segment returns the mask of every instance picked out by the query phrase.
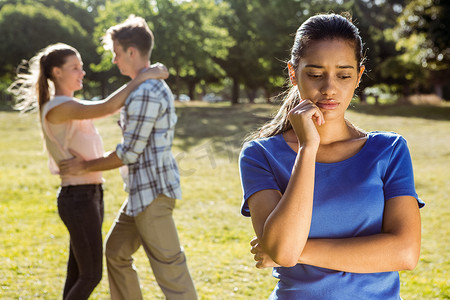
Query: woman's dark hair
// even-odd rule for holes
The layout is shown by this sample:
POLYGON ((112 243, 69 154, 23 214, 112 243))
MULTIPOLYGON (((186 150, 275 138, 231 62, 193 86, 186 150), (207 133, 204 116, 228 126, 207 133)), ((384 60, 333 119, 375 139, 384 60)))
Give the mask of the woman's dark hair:
MULTIPOLYGON (((359 71, 364 61, 362 40, 359 34, 359 30, 352 22, 349 13, 343 16, 335 14, 321 14, 309 18, 297 30, 293 47, 291 51, 291 57, 289 62, 296 71, 301 58, 304 57, 306 51, 312 42, 326 40, 340 39, 348 41, 355 48, 355 58, 358 63, 357 70, 359 71)), ((283 103, 275 117, 246 139, 251 140, 258 138, 270 137, 290 130, 292 127, 288 119, 288 114, 295 106, 299 104, 300 97, 296 86, 291 86, 288 90, 284 92, 279 96, 283 98, 283 103)))
POLYGON ((28 61, 25 61, 19 66, 18 71, 17 78, 13 84, 7 89, 16 96, 16 109, 23 111, 28 111, 33 110, 37 107, 41 110, 44 104, 50 101, 51 91, 54 87, 50 85, 50 81, 54 80, 52 73, 53 67, 62 67, 66 62, 68 57, 74 55, 80 56, 76 49, 68 45, 61 43, 52 44, 38 52, 35 56, 28 61))

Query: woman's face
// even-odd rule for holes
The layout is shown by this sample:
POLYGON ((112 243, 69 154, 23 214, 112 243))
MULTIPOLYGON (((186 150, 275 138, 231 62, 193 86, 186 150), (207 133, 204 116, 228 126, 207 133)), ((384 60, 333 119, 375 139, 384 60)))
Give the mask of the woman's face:
POLYGON ((308 99, 318 106, 324 115, 325 119, 343 118, 346 110, 353 96, 355 88, 358 86, 363 71, 363 67, 358 73, 358 63, 355 56, 355 50, 351 43, 345 40, 339 39, 315 41, 306 49, 304 57, 300 59, 296 73, 296 82, 302 99, 308 99))
POLYGON ((79 56, 75 55, 71 55, 66 58, 66 62, 60 67, 56 67, 54 70, 54 76, 56 80, 58 85, 63 88, 70 91, 77 91, 83 88, 83 79, 85 75, 85 71, 83 69, 83 64, 79 56))

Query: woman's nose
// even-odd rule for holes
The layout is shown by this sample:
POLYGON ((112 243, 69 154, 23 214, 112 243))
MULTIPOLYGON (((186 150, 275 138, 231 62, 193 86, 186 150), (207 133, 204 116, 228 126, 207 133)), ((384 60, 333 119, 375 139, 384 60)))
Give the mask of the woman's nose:
POLYGON ((323 85, 322 85, 320 90, 321 94, 326 95, 332 95, 336 94, 336 84, 335 79, 330 76, 327 76, 323 82, 323 85))

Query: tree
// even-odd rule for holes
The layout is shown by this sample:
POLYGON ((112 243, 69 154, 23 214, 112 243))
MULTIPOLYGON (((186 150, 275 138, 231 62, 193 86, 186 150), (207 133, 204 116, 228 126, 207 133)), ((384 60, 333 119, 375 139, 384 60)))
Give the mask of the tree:
POLYGON ((236 44, 229 50, 229 55, 226 60, 221 61, 221 66, 226 70, 227 74, 233 81, 232 103, 238 103, 239 93, 241 86, 245 88, 251 102, 255 90, 259 88, 264 89, 267 98, 275 92, 279 92, 286 82, 287 75, 283 71, 286 67, 286 63, 290 55, 290 50, 293 44, 295 32, 302 22, 312 15, 334 10, 345 10, 349 5, 342 6, 333 1, 314 0, 310 1, 288 0, 263 0, 259 1, 255 0, 242 1, 238 0, 226 0, 230 5, 232 12, 228 15, 225 25, 229 30, 231 36, 236 40, 236 44))
POLYGON ((128 0, 124 1, 107 1, 103 7, 103 5, 97 8, 96 15, 97 13, 96 24, 93 34, 93 39, 97 44, 96 52, 100 57, 100 61, 97 63, 91 63, 90 68, 93 72, 93 76, 99 84, 100 92, 103 99, 108 94, 115 90, 125 83, 127 79, 121 75, 118 69, 113 65, 111 52, 106 50, 101 44, 101 40, 109 27, 113 26, 127 18, 132 13, 140 15, 142 8, 137 1, 128 0))
MULTIPOLYGON (((122 21, 132 13, 145 18, 153 32, 155 37, 155 45, 152 54, 152 60, 159 61, 167 65, 174 78, 169 78, 169 83, 174 83, 176 96, 180 94, 183 83, 187 85, 191 98, 193 98, 196 85, 203 81, 208 82, 217 80, 226 74, 215 61, 218 58, 225 58, 227 54, 227 49, 233 42, 229 37, 226 29, 216 26, 215 22, 219 20, 225 4, 216 3, 211 0, 192 1, 188 2, 169 0, 161 0, 154 3, 146 1, 142 3, 134 1, 107 2, 104 8, 99 10, 98 25, 94 35, 98 38, 103 35, 106 29, 122 21)), ((105 71, 111 69, 110 56, 102 49, 98 50, 104 58, 102 62, 93 68, 97 71, 105 71)))
POLYGON ((398 22, 394 29, 390 32, 393 39, 397 41, 396 44, 397 50, 402 51, 397 60, 403 65, 409 66, 415 71, 408 74, 414 82, 417 88, 421 87, 426 89, 430 82, 434 88, 434 92, 440 97, 444 97, 444 87, 450 85, 448 79, 450 75, 450 37, 448 33, 450 29, 450 21, 448 17, 450 13, 450 3, 447 1, 433 0, 410 0, 399 17, 398 22))
POLYGON ((257 7, 259 6, 258 1, 254 0, 245 1, 233 0, 228 0, 231 9, 229 14, 224 17, 223 24, 228 29, 231 36, 236 42, 229 50, 229 55, 224 59, 217 60, 227 74, 233 81, 231 101, 233 105, 238 103, 240 87, 247 78, 249 87, 254 88, 260 84, 257 78, 264 74, 264 73, 258 62, 259 44, 260 46, 259 36, 257 30, 257 21, 260 16, 256 13, 257 7))
POLYGON ((195 86, 202 81, 212 82, 224 77, 225 73, 221 67, 216 63, 217 60, 226 58, 228 54, 228 48, 233 44, 233 40, 229 38, 227 29, 217 25, 221 23, 223 12, 228 9, 226 3, 219 3, 209 0, 182 2, 170 0, 159 0, 155 8, 158 14, 151 20, 158 45, 155 49, 155 55, 168 63, 175 73, 175 91, 178 96, 180 92, 180 81, 184 81, 188 87, 190 98, 194 97, 195 86))
POLYGON ((14 5, 8 4, 3 6, 0 12, 0 35, 2 38, 0 45, 0 74, 8 74, 12 77, 18 64, 25 58, 30 58, 39 50, 52 43, 63 42, 67 43, 77 48, 83 53, 88 52, 89 37, 86 31, 72 18, 52 8, 45 8, 42 4, 30 5, 14 5))
POLYGON ((309 1, 293 1, 263 0, 257 2, 257 8, 253 14, 256 19, 256 30, 258 37, 259 43, 256 44, 259 50, 257 56, 257 62, 261 71, 256 74, 253 72, 244 78, 244 83, 247 88, 263 88, 267 99, 272 95, 279 92, 287 83, 286 63, 290 58, 290 50, 293 44, 295 34, 299 26, 309 17, 318 13, 322 13, 332 11, 340 12, 348 10, 349 5, 339 5, 334 1, 319 1, 315 0, 309 1))
MULTIPOLYGON (((73 46, 78 49, 84 61, 86 66, 98 59, 91 36, 94 26, 94 21, 93 16, 77 4, 70 1, 54 0, 40 0, 36 1, 26 0, 19 1, 8 0, 0 2, 0 34, 1 38, 0 49, 0 77, 9 85, 15 75, 16 68, 21 61, 31 58, 37 51, 53 43, 59 42, 63 42, 73 46)), ((89 68, 85 68, 87 75, 88 82, 92 74, 89 68)), ((88 93, 88 83, 83 92, 88 93)))

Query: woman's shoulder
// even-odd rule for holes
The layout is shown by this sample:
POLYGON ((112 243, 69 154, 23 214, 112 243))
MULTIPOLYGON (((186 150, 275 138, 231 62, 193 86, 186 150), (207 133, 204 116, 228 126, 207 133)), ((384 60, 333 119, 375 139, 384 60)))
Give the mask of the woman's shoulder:
POLYGON ((49 111, 58 106, 66 102, 73 101, 77 101, 75 98, 66 96, 55 96, 49 101, 44 104, 42 108, 42 116, 44 120, 45 118, 45 117, 49 111))
POLYGON ((395 132, 381 131, 371 131, 373 132, 368 132, 368 137, 370 141, 370 145, 373 147, 386 148, 395 148, 399 145, 407 145, 407 142, 405 138, 401 135, 395 132))
POLYGON ((77 101, 75 98, 66 96, 55 96, 46 103, 45 102, 44 109, 47 110, 47 111, 63 103, 70 101, 77 101))
POLYGON ((279 146, 280 144, 280 137, 282 138, 281 134, 269 137, 259 138, 247 141, 243 144, 243 146, 242 150, 253 149, 253 150, 260 149, 264 149, 268 151, 272 150, 274 148, 279 146))
POLYGON ((379 141, 393 142, 401 140, 405 140, 405 138, 401 135, 395 132, 383 131, 370 131, 372 132, 368 132, 368 136, 373 139, 379 141))

